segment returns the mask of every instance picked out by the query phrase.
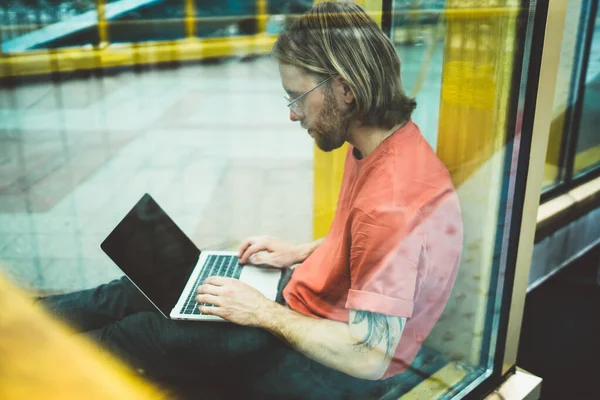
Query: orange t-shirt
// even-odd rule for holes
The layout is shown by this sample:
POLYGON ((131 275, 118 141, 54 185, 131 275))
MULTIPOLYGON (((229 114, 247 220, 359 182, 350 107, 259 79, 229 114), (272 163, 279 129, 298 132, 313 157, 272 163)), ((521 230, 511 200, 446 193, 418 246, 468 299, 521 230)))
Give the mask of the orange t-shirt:
POLYGON ((462 248, 462 223, 459 202, 447 169, 435 154, 413 122, 409 122, 386 139, 366 157, 360 160, 355 157, 351 145, 348 150, 336 214, 325 240, 295 271, 283 294, 290 308, 303 314, 348 323, 350 309, 374 312, 392 316, 406 317, 407 321, 394 357, 382 380, 405 371, 412 361, 444 309, 457 274, 462 248))

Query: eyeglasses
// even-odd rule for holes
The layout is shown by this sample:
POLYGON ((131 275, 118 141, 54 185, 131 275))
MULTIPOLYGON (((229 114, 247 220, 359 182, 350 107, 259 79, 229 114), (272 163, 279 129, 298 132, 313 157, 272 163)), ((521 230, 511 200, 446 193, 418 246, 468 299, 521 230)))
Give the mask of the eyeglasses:
POLYGON ((299 100, 300 100, 309 93, 318 88, 332 78, 334 76, 330 76, 316 85, 316 86, 309 90, 305 92, 293 100, 286 96, 284 96, 284 98, 288 104, 287 105, 288 108, 297 115, 299 115, 299 104, 300 106, 299 100))

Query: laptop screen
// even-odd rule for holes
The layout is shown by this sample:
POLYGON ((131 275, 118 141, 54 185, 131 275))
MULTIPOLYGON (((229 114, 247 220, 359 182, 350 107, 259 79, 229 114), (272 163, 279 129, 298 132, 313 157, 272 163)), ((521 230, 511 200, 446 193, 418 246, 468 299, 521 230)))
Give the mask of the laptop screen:
POLYGON ((149 194, 145 194, 110 234, 101 245, 102 249, 154 304, 168 317, 180 296, 196 264, 200 254, 199 250, 164 211, 160 207, 149 194))

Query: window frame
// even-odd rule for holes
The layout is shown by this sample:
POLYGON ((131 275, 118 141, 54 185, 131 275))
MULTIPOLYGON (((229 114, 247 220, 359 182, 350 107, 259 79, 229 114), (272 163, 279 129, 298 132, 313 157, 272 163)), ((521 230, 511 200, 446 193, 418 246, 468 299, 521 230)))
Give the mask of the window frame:
POLYGON ((572 74, 573 78, 569 96, 571 101, 566 105, 569 110, 569 104, 573 104, 572 109, 568 111, 561 139, 561 152, 559 160, 559 172, 557 181, 552 185, 541 189, 540 203, 544 203, 568 192, 574 188, 600 176, 600 162, 574 176, 574 166, 576 154, 576 148, 579 138, 582 113, 585 91, 585 80, 589 63, 595 23, 598 12, 599 0, 585 0, 581 11, 579 23, 585 25, 578 35, 576 45, 575 60, 572 74))

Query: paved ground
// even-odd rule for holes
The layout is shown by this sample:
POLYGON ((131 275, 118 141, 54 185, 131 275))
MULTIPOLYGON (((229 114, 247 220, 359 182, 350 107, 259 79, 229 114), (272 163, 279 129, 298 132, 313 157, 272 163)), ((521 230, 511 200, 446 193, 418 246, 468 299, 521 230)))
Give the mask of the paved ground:
MULTIPOLYGON (((93 286, 119 275, 119 271, 99 248, 99 244, 143 193, 150 192, 199 247, 221 249, 234 247, 249 234, 271 234, 293 241, 308 241, 312 234, 312 141, 299 125, 290 123, 275 63, 268 57, 250 61, 226 60, 208 65, 196 65, 167 70, 152 70, 144 73, 122 72, 100 78, 70 79, 60 83, 32 83, 12 89, 0 89, 0 257, 9 275, 22 286, 47 290, 69 290, 93 286)), ((418 98, 420 104, 414 116, 431 142, 435 146, 441 77, 442 48, 438 46, 418 98)), ((403 79, 409 93, 412 89, 426 50, 425 45, 399 48, 403 61, 403 79)))
POLYGON ((289 122, 274 64, 265 58, 248 63, 228 61, 217 64, 135 74, 127 72, 101 79, 71 80, 55 85, 44 83, 3 91, 0 97, 0 258, 9 265, 9 273, 23 285, 45 289, 64 290, 92 286, 117 275, 116 269, 99 248, 100 242, 143 193, 150 192, 200 247, 228 248, 250 234, 269 233, 297 241, 310 239, 311 233, 312 197, 312 142, 300 127, 289 122))

